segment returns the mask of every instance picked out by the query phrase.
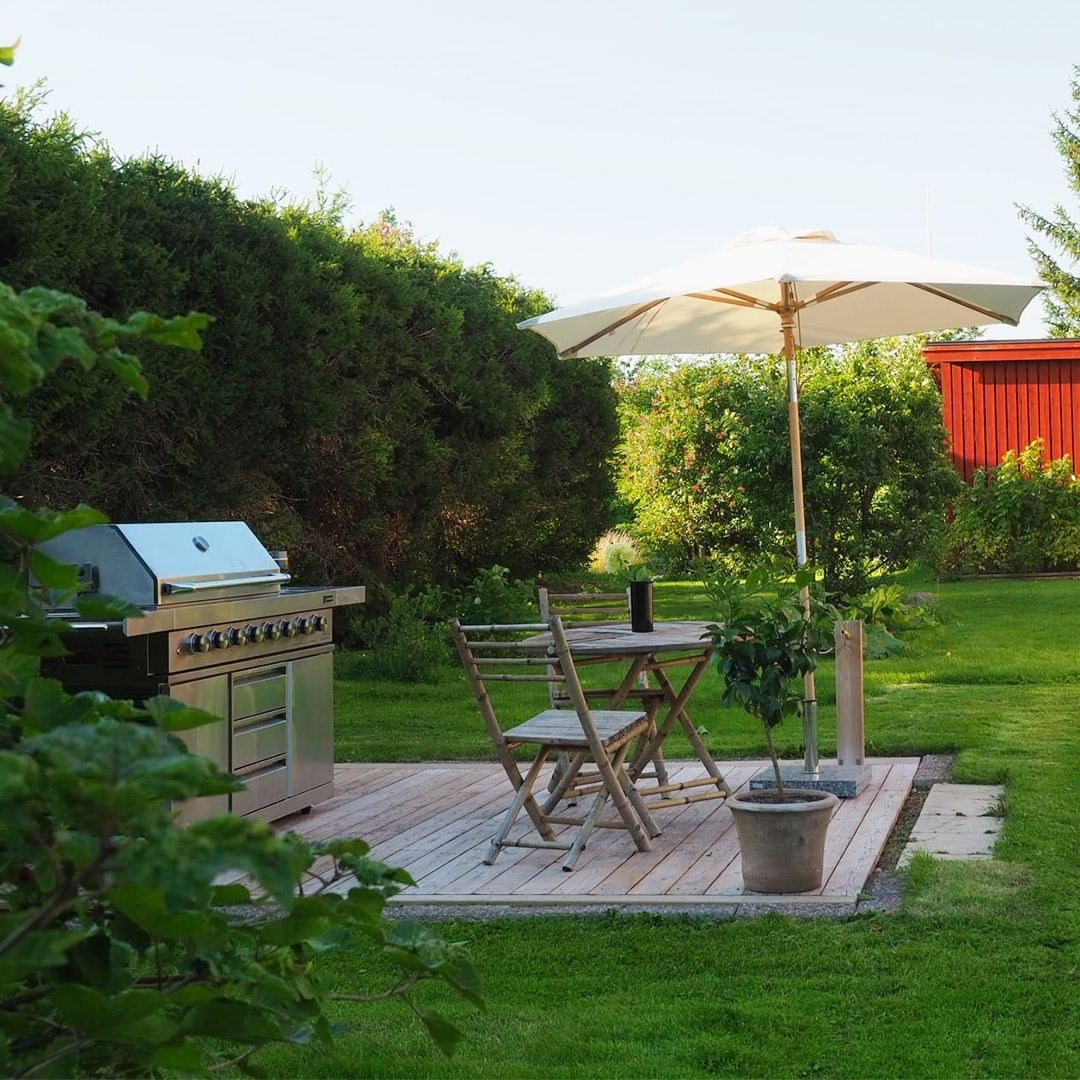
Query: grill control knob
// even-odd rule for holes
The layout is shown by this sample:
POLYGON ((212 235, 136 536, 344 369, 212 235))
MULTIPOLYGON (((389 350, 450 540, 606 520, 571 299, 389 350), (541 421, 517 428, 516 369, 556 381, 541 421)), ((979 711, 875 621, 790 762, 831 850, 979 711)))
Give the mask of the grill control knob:
POLYGON ((304 617, 299 617, 296 621, 297 630, 304 635, 308 635, 312 633, 313 629, 313 622, 311 619, 304 617))
POLYGON ((211 647, 215 649, 226 649, 230 647, 231 642, 227 631, 214 630, 210 632, 209 636, 211 647))
POLYGON ((263 626, 250 625, 245 628, 244 634, 248 642, 255 644, 261 643, 265 638, 265 630, 263 626))
POLYGON ((266 639, 271 640, 278 640, 281 636, 282 632, 281 627, 278 623, 268 622, 263 624, 262 630, 266 639))
POLYGON ((327 621, 326 617, 317 614, 312 620, 315 631, 322 631, 326 629, 327 625, 327 621))
POLYGON ((226 632, 230 644, 234 646, 241 646, 247 643, 247 636, 244 630, 236 628, 231 628, 226 632))
POLYGON ((287 620, 283 620, 280 625, 281 632, 286 637, 292 637, 296 634, 296 629, 291 621, 287 620))
POLYGON ((193 633, 186 640, 186 646, 189 652, 193 654, 205 653, 211 649, 211 643, 206 635, 193 633))

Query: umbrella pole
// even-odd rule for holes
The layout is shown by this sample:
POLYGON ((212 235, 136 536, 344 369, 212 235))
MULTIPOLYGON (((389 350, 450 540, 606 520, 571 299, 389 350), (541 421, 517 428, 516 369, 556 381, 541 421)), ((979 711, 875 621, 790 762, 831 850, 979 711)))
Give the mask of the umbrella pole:
MULTIPOLYGON (((785 282, 781 284, 782 298, 779 311, 783 335, 788 387, 788 412, 795 518, 797 564, 801 569, 808 561, 805 520, 802 467, 801 438, 794 325, 795 313, 793 289, 790 283, 785 282)), ((803 719, 804 731, 804 770, 812 776, 819 772, 816 692, 814 671, 805 674, 803 719)), ((800 594, 805 614, 810 617, 810 592, 808 586, 803 586, 800 594)))

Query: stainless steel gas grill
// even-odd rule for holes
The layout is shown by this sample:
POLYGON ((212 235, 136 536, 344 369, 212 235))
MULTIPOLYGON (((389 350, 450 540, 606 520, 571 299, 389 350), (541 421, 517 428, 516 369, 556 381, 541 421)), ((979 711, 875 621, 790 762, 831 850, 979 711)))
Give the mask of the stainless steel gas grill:
POLYGON ((46 672, 71 690, 98 689, 113 696, 139 700, 162 694, 223 717, 221 722, 181 734, 188 746, 246 782, 243 792, 195 800, 181 807, 182 818, 192 820, 227 811, 273 819, 310 807, 333 793, 333 608, 365 601, 364 587, 288 588, 289 576, 243 522, 107 525, 72 531, 40 546, 53 559, 78 566, 81 589, 124 598, 141 607, 141 615, 114 622, 88 622, 63 609, 53 612, 72 624, 67 656, 50 662, 46 672))

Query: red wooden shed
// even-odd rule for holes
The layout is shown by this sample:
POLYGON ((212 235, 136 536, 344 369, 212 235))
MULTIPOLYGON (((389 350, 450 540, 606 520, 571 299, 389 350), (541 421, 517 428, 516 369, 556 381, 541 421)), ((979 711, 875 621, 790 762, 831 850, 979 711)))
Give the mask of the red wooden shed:
POLYGON ((964 480, 969 482, 976 468, 997 465, 1008 449, 1019 451, 1041 436, 1052 459, 1068 454, 1076 464, 1080 459, 1080 339, 1046 339, 1021 341, 978 341, 930 343, 924 351, 926 362, 936 370, 943 395, 944 423, 951 436, 951 455, 964 480))

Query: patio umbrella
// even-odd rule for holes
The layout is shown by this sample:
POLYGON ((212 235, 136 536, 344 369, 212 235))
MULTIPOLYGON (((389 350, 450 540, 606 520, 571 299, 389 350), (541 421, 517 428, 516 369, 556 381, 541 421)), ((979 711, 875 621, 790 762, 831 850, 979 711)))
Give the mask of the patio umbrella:
MULTIPOLYGON (((551 340, 563 357, 707 353, 783 353, 786 361, 797 562, 802 567, 807 561, 796 359, 799 348, 974 325, 1016 324, 1026 305, 1043 287, 1040 283, 945 260, 895 250, 844 243, 827 230, 799 232, 769 226, 744 233, 715 253, 662 271, 586 301, 567 306, 518 324, 551 340)), ((812 672, 806 679, 804 717, 807 773, 817 774, 816 696, 812 672)))

